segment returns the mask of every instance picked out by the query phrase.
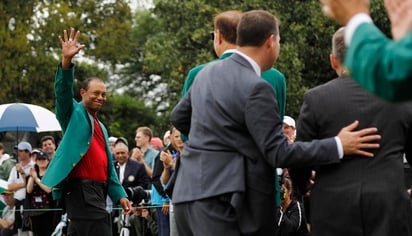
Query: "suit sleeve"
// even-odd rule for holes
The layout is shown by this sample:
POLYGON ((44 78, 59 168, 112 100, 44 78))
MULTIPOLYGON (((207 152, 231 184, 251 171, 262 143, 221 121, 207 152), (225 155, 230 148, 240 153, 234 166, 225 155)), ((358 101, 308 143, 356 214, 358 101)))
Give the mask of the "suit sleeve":
POLYGON ((321 140, 316 140, 309 142, 296 142, 289 145, 285 137, 282 132, 282 122, 280 119, 277 104, 275 100, 273 89, 266 83, 263 82, 256 85, 247 100, 245 108, 245 120, 248 130, 255 141, 260 151, 269 163, 274 167, 299 167, 314 164, 324 164, 339 163, 339 158, 336 141, 333 137, 321 140))
POLYGON ((346 55, 345 64, 349 69, 352 76, 363 88, 385 99, 392 101, 408 100, 412 99, 412 94, 410 91, 412 88, 412 57, 412 31, 399 41, 393 41, 386 37, 375 25, 368 23, 364 23, 357 27, 346 55))
POLYGON ((137 180, 137 185, 143 187, 141 188, 148 189, 149 187, 150 179, 147 173, 143 164, 138 166, 138 172, 137 170, 138 175, 136 177, 138 181, 137 180))
MULTIPOLYGON (((303 104, 299 114, 299 118, 297 124, 297 134, 296 141, 310 141, 317 138, 317 132, 320 128, 317 124, 315 114, 313 111, 313 104, 317 104, 313 100, 311 95, 305 92, 303 104)), ((312 167, 302 167, 300 168, 290 168, 289 173, 299 196, 304 196, 310 188, 310 180, 312 172, 312 167)))
POLYGON ((160 179, 163 171, 163 164, 161 160, 160 159, 160 153, 162 152, 159 152, 155 159, 152 177, 152 183, 155 188, 162 197, 166 198, 168 197, 164 190, 163 186, 160 179))
POLYGON ((191 119, 192 109, 190 96, 191 98, 191 90, 188 91, 188 92, 173 109, 171 115, 171 122, 174 126, 176 128, 183 134, 188 137, 189 131, 190 131, 191 119))

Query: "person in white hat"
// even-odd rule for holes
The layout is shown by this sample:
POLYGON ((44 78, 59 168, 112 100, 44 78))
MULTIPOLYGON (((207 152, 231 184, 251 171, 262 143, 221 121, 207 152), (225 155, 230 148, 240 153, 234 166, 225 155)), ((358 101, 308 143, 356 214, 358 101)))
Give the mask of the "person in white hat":
POLYGON ((283 123, 283 132, 287 138, 288 139, 288 143, 293 143, 295 139, 296 135, 296 125, 295 121, 292 117, 288 116, 284 116, 283 123))

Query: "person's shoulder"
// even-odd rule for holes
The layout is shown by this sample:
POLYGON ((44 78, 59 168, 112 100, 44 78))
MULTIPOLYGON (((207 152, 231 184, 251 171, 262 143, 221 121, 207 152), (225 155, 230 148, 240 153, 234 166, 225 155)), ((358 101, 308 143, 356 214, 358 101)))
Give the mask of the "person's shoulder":
POLYGON ((278 70, 275 68, 271 68, 261 73, 263 78, 263 76, 268 76, 278 78, 286 79, 283 73, 278 70))
POLYGON ((194 67, 191 69, 190 70, 188 73, 188 77, 193 77, 209 63, 205 63, 205 64, 198 65, 194 67))
POLYGON ((8 158, 10 159, 5 159, 7 160, 3 161, 2 165, 8 165, 9 166, 14 165, 18 162, 13 158, 8 158))
POLYGON ((341 78, 335 78, 323 84, 321 84, 310 89, 305 92, 305 95, 308 96, 313 95, 311 94, 316 94, 323 91, 330 91, 334 88, 338 86, 337 85, 344 81, 343 80, 345 79, 341 78))
POLYGON ((153 158, 157 156, 160 152, 156 150, 151 147, 149 147, 146 152, 147 152, 148 155, 153 156, 153 158))
POLYGON ((189 70, 187 78, 193 78, 203 69, 207 66, 214 63, 215 62, 223 60, 219 58, 215 59, 206 63, 202 64, 196 66, 189 70))
POLYGON ((141 166, 145 167, 143 166, 145 165, 133 159, 129 158, 127 162, 127 166, 128 165, 131 167, 137 168, 141 166))

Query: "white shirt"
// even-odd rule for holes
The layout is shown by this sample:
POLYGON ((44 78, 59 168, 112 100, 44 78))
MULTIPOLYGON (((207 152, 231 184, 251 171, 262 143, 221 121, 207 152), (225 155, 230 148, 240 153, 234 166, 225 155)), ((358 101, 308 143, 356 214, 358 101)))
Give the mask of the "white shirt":
POLYGON ((0 159, 0 165, 6 160, 10 158, 10 155, 8 154, 3 154, 0 159))
POLYGON ((358 13, 351 18, 345 28, 345 42, 346 46, 349 46, 351 41, 352 41, 353 34, 354 34, 358 26, 364 23, 372 23, 372 19, 371 18, 368 14, 362 13, 358 13))
POLYGON ((15 207, 11 208, 7 205, 3 210, 2 216, 1 218, 5 220, 14 222, 15 220, 15 212, 14 214, 15 207))
POLYGON ((119 166, 119 179, 120 183, 122 183, 124 178, 124 174, 126 165, 126 163, 122 164, 124 165, 118 164, 119 166))
MULTIPOLYGON (((8 180, 8 184, 15 183, 23 183, 23 178, 19 172, 17 176, 17 172, 16 167, 13 167, 11 170, 10 175, 8 180)), ((26 188, 20 188, 20 189, 15 191, 14 196, 14 198, 18 200, 22 200, 25 199, 26 193, 26 188)), ((23 167, 23 171, 25 172, 26 176, 29 176, 30 174, 30 169, 33 168, 35 163, 32 161, 30 161, 27 165, 23 167)))

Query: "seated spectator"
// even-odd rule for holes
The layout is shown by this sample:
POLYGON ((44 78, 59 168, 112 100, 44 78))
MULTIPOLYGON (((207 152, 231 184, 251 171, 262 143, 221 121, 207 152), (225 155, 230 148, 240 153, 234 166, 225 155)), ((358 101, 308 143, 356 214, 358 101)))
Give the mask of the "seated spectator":
POLYGON ((6 204, 6 206, 3 210, 0 220, 0 236, 11 236, 18 232, 14 230, 13 229, 13 225, 15 220, 15 216, 14 211, 15 211, 14 196, 13 192, 9 191, 6 191, 2 193, 2 195, 6 204))
POLYGON ((4 153, 4 146, 1 142, 0 145, 0 179, 7 181, 8 180, 11 169, 16 165, 16 160, 6 153, 4 153))
POLYGON ((157 236, 158 234, 158 228, 157 224, 156 211, 152 208, 145 208, 140 206, 138 207, 133 208, 133 214, 130 216, 129 221, 131 226, 132 224, 131 232, 132 230, 131 234, 132 236, 134 232, 136 236, 157 236))

